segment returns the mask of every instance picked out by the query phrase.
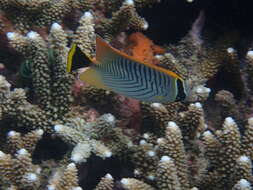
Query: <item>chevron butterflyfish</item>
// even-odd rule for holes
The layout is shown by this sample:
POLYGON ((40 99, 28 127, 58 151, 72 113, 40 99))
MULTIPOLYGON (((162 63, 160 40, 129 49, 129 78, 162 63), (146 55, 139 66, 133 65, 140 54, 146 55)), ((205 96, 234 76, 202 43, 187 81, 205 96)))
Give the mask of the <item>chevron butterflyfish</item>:
POLYGON ((158 102, 163 103, 167 102, 180 101, 184 100, 187 96, 186 83, 179 75, 169 70, 150 63, 144 63, 129 55, 114 48, 108 44, 101 38, 97 36, 96 39, 96 58, 92 59, 81 51, 81 50, 76 44, 72 44, 68 56, 67 71, 69 72, 82 67, 89 67, 79 75, 79 79, 98 88, 112 91, 125 96, 143 101, 152 102, 158 102))

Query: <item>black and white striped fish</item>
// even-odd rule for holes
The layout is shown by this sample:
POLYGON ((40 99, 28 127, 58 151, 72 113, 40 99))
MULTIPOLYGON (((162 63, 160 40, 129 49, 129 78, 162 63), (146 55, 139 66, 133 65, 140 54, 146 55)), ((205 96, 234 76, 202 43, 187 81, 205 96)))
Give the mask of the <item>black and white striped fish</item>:
POLYGON ((114 48, 109 45, 98 36, 96 39, 96 60, 92 60, 87 56, 74 44, 69 51, 67 68, 68 72, 81 67, 89 66, 89 68, 79 75, 80 80, 99 88, 110 90, 125 96, 143 101, 152 102, 159 102, 163 103, 166 102, 181 101, 186 98, 187 94, 185 81, 177 74, 171 71, 149 63, 144 63, 137 60, 133 57, 126 54, 114 48))

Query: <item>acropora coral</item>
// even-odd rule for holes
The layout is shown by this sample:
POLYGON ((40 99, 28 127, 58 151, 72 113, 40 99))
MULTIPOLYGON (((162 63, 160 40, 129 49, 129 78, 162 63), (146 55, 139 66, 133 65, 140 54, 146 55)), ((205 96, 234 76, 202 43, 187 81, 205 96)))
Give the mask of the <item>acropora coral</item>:
MULTIPOLYGON (((0 0, 0 46, 0 189, 19 190, 118 190, 122 189, 131 190, 252 190, 253 129, 252 98, 253 51, 251 47, 244 48, 244 55, 232 40, 222 39, 212 40, 203 34, 205 15, 201 10, 187 33, 177 42, 172 43, 168 41, 157 43, 156 39, 149 39, 148 33, 142 33, 155 23, 143 17, 142 11, 151 10, 156 6, 165 2, 156 0, 31 0, 0 0), (110 91, 95 88, 78 80, 79 70, 69 74, 66 69, 67 55, 72 43, 76 43, 86 55, 93 59, 96 53, 95 35, 99 35, 114 47, 138 59, 170 70, 180 75, 188 84, 188 96, 185 102, 157 103, 149 103, 131 99, 110 91), (232 79, 225 81, 220 76, 232 79), (14 62, 10 55, 16 56, 14 62)), ((186 4, 194 4, 194 1, 187 1, 186 4)))

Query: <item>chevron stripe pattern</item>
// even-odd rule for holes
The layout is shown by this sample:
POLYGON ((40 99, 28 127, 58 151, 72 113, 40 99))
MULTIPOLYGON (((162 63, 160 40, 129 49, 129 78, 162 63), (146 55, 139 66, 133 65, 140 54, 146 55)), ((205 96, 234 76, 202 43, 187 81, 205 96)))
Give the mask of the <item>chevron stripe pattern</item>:
POLYGON ((106 86, 107 86, 117 93, 133 98, 149 102, 164 102, 175 101, 177 93, 176 79, 162 72, 158 71, 143 64, 138 63, 123 57, 118 56, 108 63, 104 64, 99 64, 96 68, 100 73, 106 86))

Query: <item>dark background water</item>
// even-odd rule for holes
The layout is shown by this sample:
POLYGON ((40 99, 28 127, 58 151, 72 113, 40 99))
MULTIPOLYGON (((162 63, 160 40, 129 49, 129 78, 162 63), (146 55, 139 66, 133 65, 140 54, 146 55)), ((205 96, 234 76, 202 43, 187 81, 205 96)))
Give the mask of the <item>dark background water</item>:
MULTIPOLYGON (((206 20, 203 32, 203 36, 207 41, 211 41, 222 36, 230 35, 232 33, 236 33, 239 39, 235 41, 235 47, 244 53, 253 41, 253 7, 250 0, 195 0, 191 3, 186 2, 186 0, 163 0, 160 4, 156 4, 151 8, 146 8, 137 11, 149 22, 149 27, 145 34, 156 43, 162 45, 179 41, 182 37, 186 35, 202 9, 205 13, 206 20)), ((101 177, 108 173, 110 173, 118 180, 123 177, 131 177, 133 169, 131 163, 123 164, 120 161, 113 158, 104 161, 96 157, 92 157, 89 161, 89 169, 87 165, 79 166, 85 168, 81 171, 87 170, 91 171, 90 175, 82 174, 80 182, 88 189, 93 189, 101 177), (122 169, 122 165, 126 166, 122 169), (92 177, 96 175, 96 179, 92 177)), ((44 141, 40 142, 34 156, 35 158, 46 159, 54 158, 61 159, 56 156, 64 155, 68 147, 61 140, 55 139, 51 144, 43 143, 50 140, 44 137, 44 141), (46 156, 41 158, 41 155, 46 156)), ((221 84, 221 81, 230 81, 231 75, 234 79, 234 75, 229 74, 222 70, 216 77, 215 83, 216 91, 220 89, 234 89, 227 83, 221 84)), ((18 61, 16 56, 15 58, 11 53, 8 59, 13 56, 13 64, 18 61)), ((5 57, 1 59, 1 54, 0 59, 3 63, 5 61, 5 57)))
MULTIPOLYGON (((249 48, 253 47, 253 10, 252 1, 248 0, 193 0, 192 4, 185 0, 162 0, 161 3, 156 4, 151 8, 146 8, 137 11, 150 23, 148 30, 144 31, 145 34, 157 44, 164 45, 177 42, 185 36, 188 32, 201 11, 203 11, 205 16, 205 21, 202 33, 202 37, 206 44, 211 44, 217 40, 225 38, 231 42, 231 47, 236 49, 240 59, 240 66, 244 66, 244 57, 249 48)), ((208 82, 207 86, 213 89, 211 96, 213 95, 219 90, 223 89, 231 91, 239 100, 242 96, 241 92, 234 86, 240 86, 241 82, 237 79, 233 73, 227 71, 227 69, 221 69, 214 79, 208 82)))
POLYGON ((246 43, 253 40, 253 21, 252 23, 253 16, 252 1, 248 0, 195 0, 191 3, 189 3, 185 0, 164 0, 159 4, 155 4, 152 9, 148 8, 143 9, 139 11, 150 24, 149 29, 144 33, 147 35, 157 43, 162 44, 165 42, 175 42, 182 38, 189 30, 192 24, 197 17, 200 11, 204 10, 205 14, 206 22, 205 20, 204 34, 209 35, 223 35, 229 32, 238 32, 242 39, 241 43, 246 43))

